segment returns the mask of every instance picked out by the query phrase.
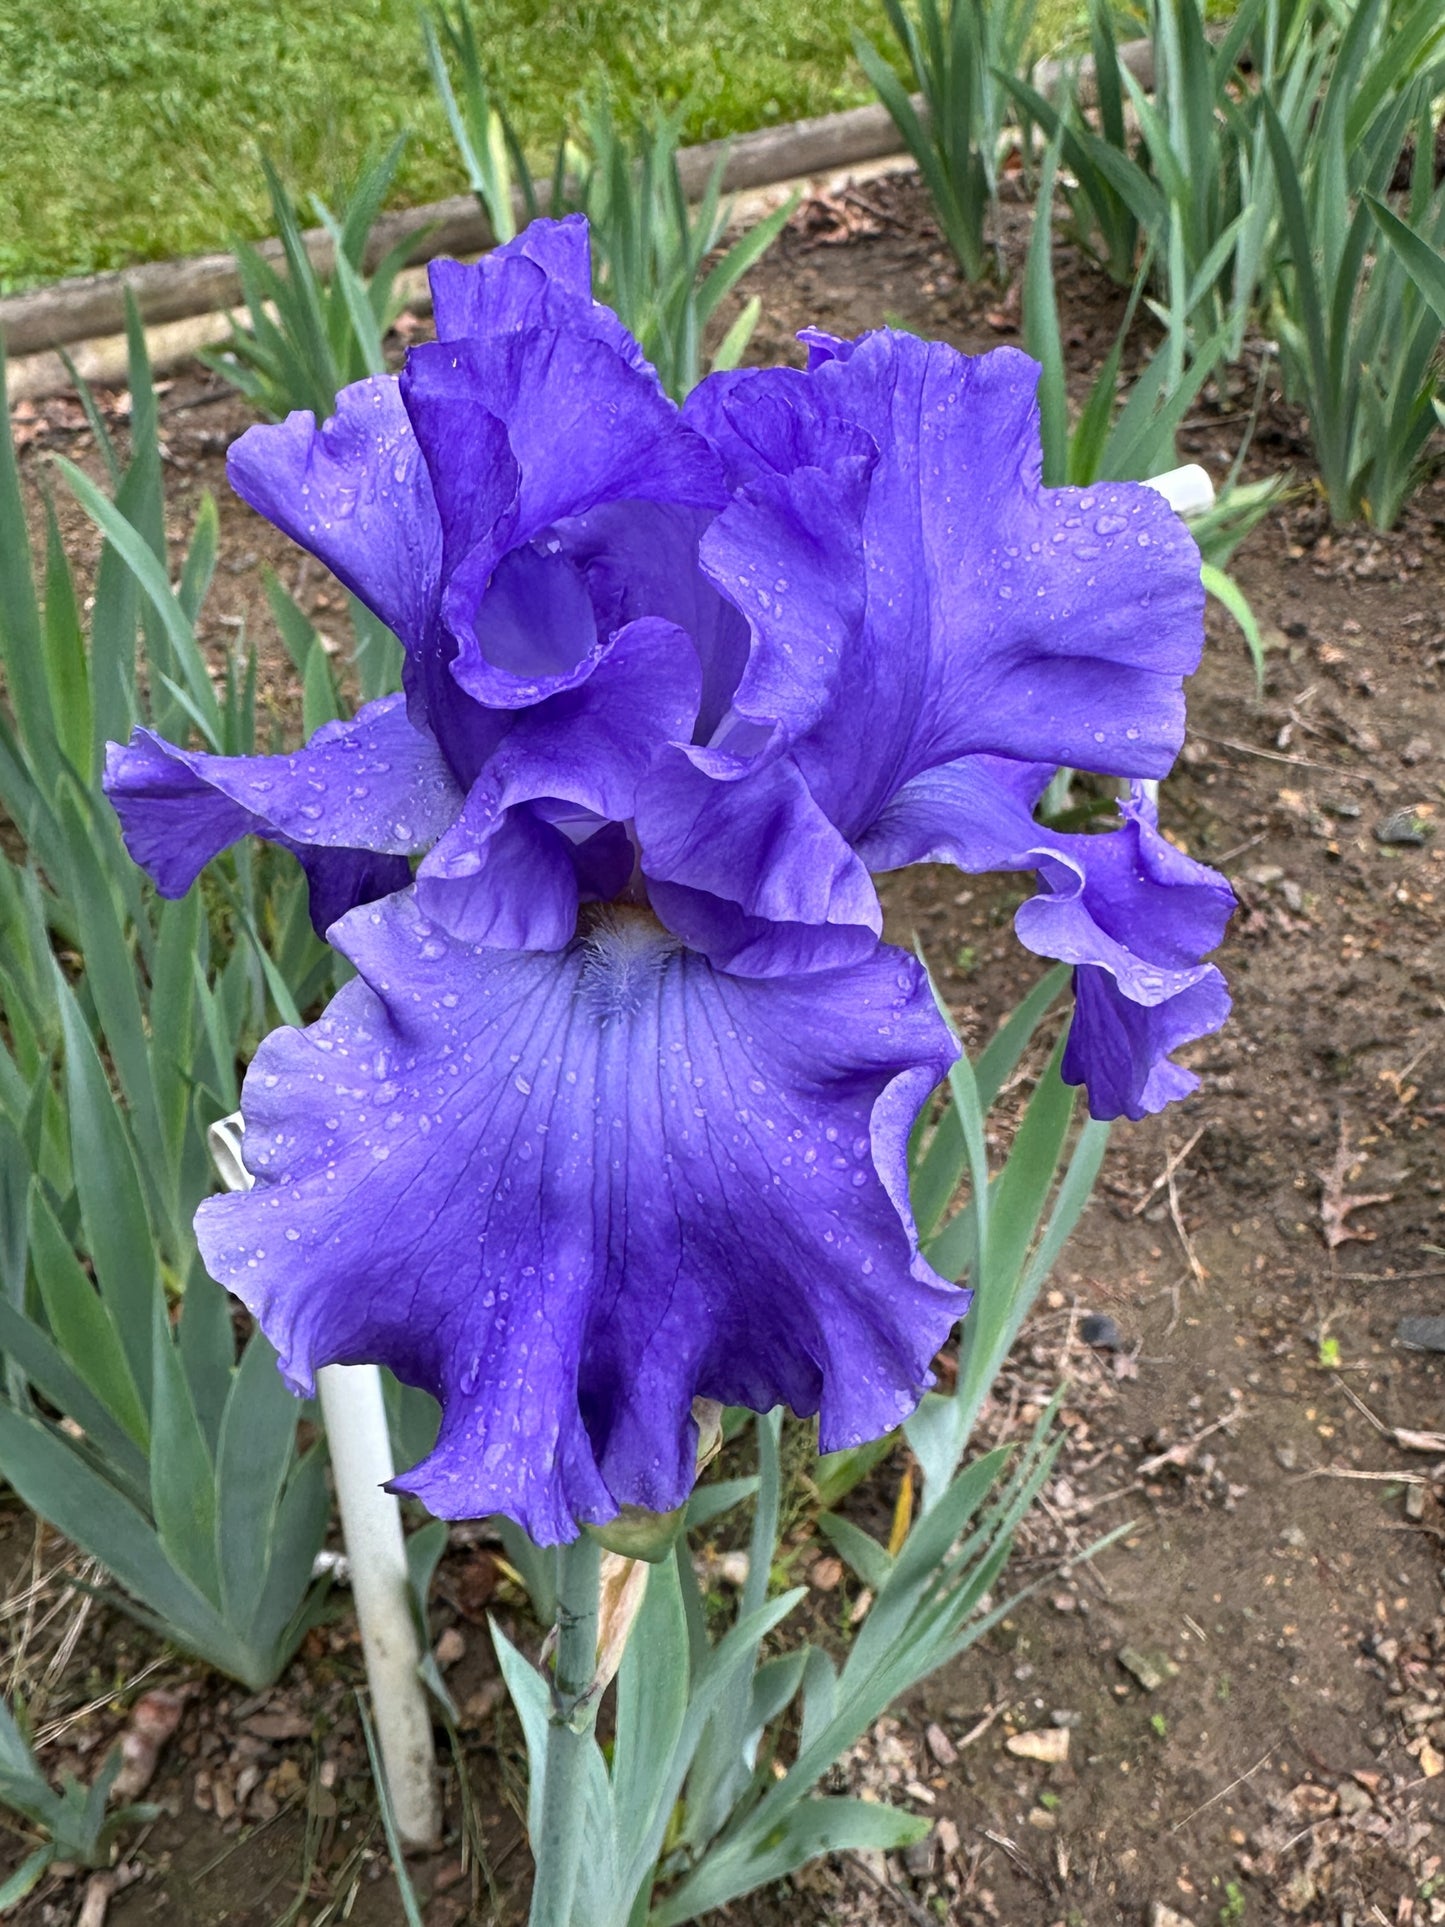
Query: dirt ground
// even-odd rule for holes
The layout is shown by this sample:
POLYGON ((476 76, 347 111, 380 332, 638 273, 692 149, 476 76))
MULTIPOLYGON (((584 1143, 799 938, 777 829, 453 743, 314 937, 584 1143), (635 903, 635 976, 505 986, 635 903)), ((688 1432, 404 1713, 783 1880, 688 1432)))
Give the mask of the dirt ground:
MULTIPOLYGON (((876 1727, 842 1779, 929 1815, 933 1833, 904 1857, 826 1861, 717 1917, 745 1927, 919 1921, 1042 1927, 1240 1927, 1285 1920, 1341 1927, 1445 1920, 1445 1667, 1442 1364, 1445 1330, 1406 1322, 1445 1315, 1444 978, 1445 478, 1426 484, 1395 534, 1330 533, 1296 415, 1271 394, 1248 458, 1253 475, 1292 469, 1299 491, 1249 540, 1234 564, 1271 644, 1259 693, 1239 633, 1213 610, 1182 763, 1163 791, 1165 828, 1231 877, 1241 903, 1220 958, 1237 1000, 1229 1028, 1191 1052, 1203 1088, 1164 1117, 1117 1129, 1098 1192, 1000 1385, 988 1428, 1010 1436, 1065 1382, 1066 1452, 1010 1568, 1012 1584, 1037 1586, 1000 1629, 876 1727), (1079 1552, 1125 1521, 1129 1532, 1092 1563, 1079 1552)), ((0 1638, 40 1704, 48 1764, 92 1770, 148 1691, 174 1689, 185 1704, 150 1791, 163 1816, 127 1845, 108 1913, 113 1927, 319 1927, 342 1918, 371 1927, 403 1919, 370 1796, 354 1701, 360 1658, 346 1611, 322 1627, 273 1693, 247 1697, 61 1583, 77 1559, 0 1500, 0 1638)), ((442 1744, 450 1831, 445 1851, 413 1869, 430 1927, 525 1917, 522 1745, 489 1656, 488 1611, 534 1650, 540 1637, 480 1533, 459 1527, 437 1582, 431 1625, 461 1723, 442 1744)), ((1013 297, 959 286, 914 181, 899 178, 807 206, 749 284, 765 301, 754 358, 793 356, 792 330, 813 321, 847 334, 890 320, 975 351, 1018 338, 1013 297)), ((222 452, 247 418, 194 374, 181 375, 163 401, 177 534, 203 486, 222 498, 222 563, 209 617, 218 650, 246 626, 267 636, 259 563, 271 560, 325 628, 343 623, 341 596, 223 490, 222 452)), ((970 1044, 979 1044, 1037 971, 1008 929, 1017 892, 941 871, 916 873, 888 896, 895 934, 921 937, 970 1044)), ((1060 294, 1076 374, 1102 360, 1123 304, 1099 275, 1061 249, 1060 294)), ((1183 452, 1222 474, 1246 425, 1239 400, 1207 395, 1182 436, 1183 452)), ((791 1559, 813 1584, 815 1624, 846 1622, 850 1583, 807 1535, 805 1514, 791 1559)), ((77 409, 38 403, 21 424, 32 474, 50 449, 86 455, 77 409)), ((83 1883, 54 1877, 14 1917, 46 1926, 74 1919, 83 1883)), ((273 652, 266 694, 285 720, 295 696, 273 652)), ((903 1467, 896 1458, 858 1502, 890 1503, 903 1467)), ((1005 242, 1018 261, 1026 216, 1006 209, 1005 242)), ((0 1873, 22 1856, 19 1837, 0 1834, 0 1873)))

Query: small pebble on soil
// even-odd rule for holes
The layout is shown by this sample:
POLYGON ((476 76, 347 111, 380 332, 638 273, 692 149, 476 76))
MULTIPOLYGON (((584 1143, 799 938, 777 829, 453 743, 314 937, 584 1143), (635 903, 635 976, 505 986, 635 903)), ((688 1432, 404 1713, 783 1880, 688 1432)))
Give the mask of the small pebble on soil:
POLYGON ((1427 819, 1414 809, 1406 808, 1394 812, 1382 819, 1375 827, 1374 834, 1376 841, 1385 846, 1422 847, 1428 840, 1431 833, 1431 826, 1427 819))
POLYGON ((1400 1318, 1395 1332, 1400 1343, 1413 1349, 1441 1353, 1445 1353, 1445 1315, 1412 1315, 1400 1318))
POLYGON ((1080 1335, 1085 1343, 1097 1350, 1114 1351, 1121 1350, 1125 1341, 1116 1322, 1109 1314, 1089 1314, 1080 1321, 1080 1335))

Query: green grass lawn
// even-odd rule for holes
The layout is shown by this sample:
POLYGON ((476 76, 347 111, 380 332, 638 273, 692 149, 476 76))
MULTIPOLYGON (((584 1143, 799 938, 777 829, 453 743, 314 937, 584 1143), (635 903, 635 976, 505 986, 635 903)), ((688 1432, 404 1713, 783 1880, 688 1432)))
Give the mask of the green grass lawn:
MULTIPOLYGON (((233 235, 258 236, 270 226, 256 154, 269 151, 294 192, 338 198, 365 153, 407 127, 413 136, 397 185, 397 198, 415 203, 464 189, 442 113, 431 89, 414 0, 0 0, 0 290, 44 279, 225 246, 233 235)), ((853 28, 887 41, 881 0, 476 0, 475 16, 499 92, 528 144, 545 154, 586 97, 606 85, 619 108, 687 102, 686 138, 704 139, 855 104, 870 96, 850 49, 853 28)), ((1039 13, 1057 22, 1079 11, 1077 0, 1044 0, 1039 13)))
MULTIPOLYGON (((294 191, 336 196, 367 150, 409 127, 413 136, 396 191, 413 203, 464 190, 441 110, 433 95, 412 0, 0 0, 0 286, 11 288, 39 279, 224 246, 233 234, 259 235, 269 224, 256 153, 270 151, 294 191)), ((857 103, 868 95, 850 52, 850 28, 884 35, 880 0, 843 0, 842 6, 779 0, 484 0, 475 10, 499 91, 528 143, 545 150, 588 92, 606 82, 621 107, 657 100, 690 102, 687 138, 706 138, 857 103)))

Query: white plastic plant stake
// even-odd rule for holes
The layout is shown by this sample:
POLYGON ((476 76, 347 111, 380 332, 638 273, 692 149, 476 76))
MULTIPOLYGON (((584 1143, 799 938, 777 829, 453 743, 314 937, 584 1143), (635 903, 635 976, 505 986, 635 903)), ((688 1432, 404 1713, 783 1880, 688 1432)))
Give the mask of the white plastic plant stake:
MULTIPOLYGON (((1184 518, 1199 514, 1213 506, 1216 498, 1213 483, 1207 471, 1200 464, 1187 464, 1147 479, 1145 484, 1160 493, 1174 510, 1184 518)), ((1158 779, 1147 779, 1142 786, 1151 800, 1157 806, 1159 794, 1158 779)))
MULTIPOLYGON (((404 1845, 421 1848, 435 1845, 442 1829, 430 1717, 419 1669, 423 1657, 413 1610, 399 1503, 384 1487, 395 1472, 378 1368, 368 1365, 330 1365, 317 1371, 317 1386, 329 1447, 381 1758, 398 1833, 404 1845)), ((255 1181, 243 1162, 243 1120, 238 1112, 212 1125, 207 1135, 213 1159, 227 1190, 249 1190, 255 1181)))
POLYGON ((1160 493, 1177 513, 1185 517, 1196 515, 1213 506, 1215 499, 1214 487, 1206 470, 1198 464, 1187 464, 1147 479, 1145 484, 1160 493))

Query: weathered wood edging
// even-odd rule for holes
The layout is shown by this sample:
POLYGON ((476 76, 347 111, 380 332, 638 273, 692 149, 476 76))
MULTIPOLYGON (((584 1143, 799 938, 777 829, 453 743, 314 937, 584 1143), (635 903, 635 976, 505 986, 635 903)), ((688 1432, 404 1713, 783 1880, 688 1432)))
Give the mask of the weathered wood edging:
MULTIPOLYGON (((14 361, 11 394, 48 392, 21 363, 61 347, 123 333, 127 292, 149 329, 231 309, 242 300, 242 288, 230 251, 142 264, 120 270, 63 280, 23 294, 0 297, 0 332, 14 361)), ((760 189, 902 155, 905 147, 886 109, 877 103, 679 150, 678 165, 686 192, 698 198, 720 155, 727 154, 722 186, 729 193, 760 189)), ((370 267, 406 237, 415 237, 406 260, 414 265, 442 255, 473 255, 493 244, 490 226, 473 196, 469 194, 382 215, 373 228, 366 261, 370 267)), ((1146 89, 1153 84, 1152 44, 1142 39, 1120 47, 1120 58, 1146 89)), ((313 229, 304 236, 312 262, 322 274, 330 272, 333 245, 325 229, 313 229)), ((1058 83, 1064 63, 1046 60, 1036 69, 1035 82, 1046 92, 1058 83)), ((281 258, 281 243, 273 238, 258 244, 267 259, 281 258)), ((1080 76, 1087 89, 1092 80, 1092 59, 1079 61, 1080 76)))

